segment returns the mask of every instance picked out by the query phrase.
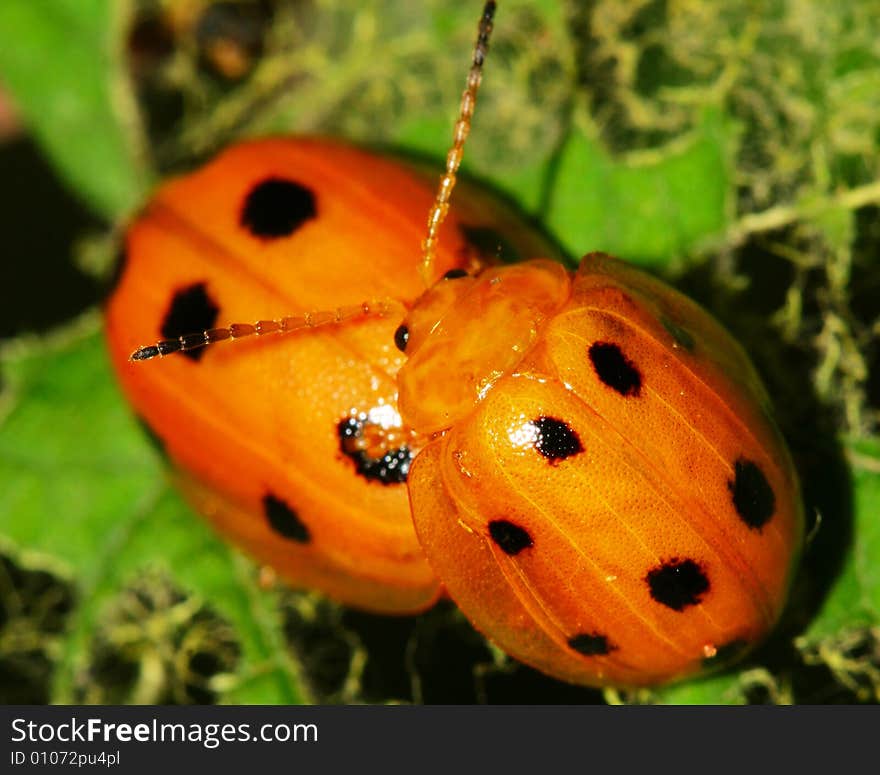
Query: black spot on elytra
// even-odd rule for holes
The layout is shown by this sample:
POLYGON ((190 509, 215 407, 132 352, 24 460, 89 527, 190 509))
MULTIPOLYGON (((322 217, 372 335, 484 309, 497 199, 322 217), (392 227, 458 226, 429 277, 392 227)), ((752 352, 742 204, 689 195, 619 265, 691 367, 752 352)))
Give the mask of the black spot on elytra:
POLYGON ((585 656, 597 656, 606 655, 618 648, 609 642, 607 636, 594 632, 592 633, 580 633, 568 639, 568 646, 573 650, 585 656))
POLYGON ((602 382, 623 396, 639 396, 642 382, 641 374, 634 364, 626 358, 618 345, 606 342, 594 342, 589 349, 589 357, 597 375, 602 382))
POLYGON ((460 230, 466 242, 484 259, 492 261, 499 259, 506 263, 514 263, 522 260, 522 256, 512 243, 494 228, 487 226, 461 225, 460 230))
POLYGON ((682 560, 675 558, 649 571, 645 578, 652 598, 657 602, 679 612, 690 606, 700 603, 702 595, 710 589, 709 581, 700 565, 691 559, 682 560))
POLYGON ((537 432, 534 448, 553 465, 574 455, 581 453, 584 449, 576 432, 562 420, 545 416, 541 416, 531 422, 537 432))
POLYGON ((459 279, 468 276, 468 272, 464 269, 460 268, 455 268, 450 270, 449 270, 444 274, 442 279, 450 280, 455 279, 459 279))
POLYGON ((405 484, 414 454, 408 446, 404 445, 386 452, 380 457, 371 457, 367 451, 357 448, 356 441, 362 437, 368 421, 364 416, 343 418, 337 425, 337 433, 339 440, 339 447, 342 454, 354 462, 356 473, 369 481, 375 481, 385 485, 405 484))
POLYGON ((394 343, 398 350, 405 353, 408 342, 409 336, 409 330, 403 323, 394 331, 394 343))
MULTIPOLYGON (((200 282, 177 290, 174 294, 162 322, 160 330, 162 337, 166 339, 175 339, 184 335, 202 332, 215 326, 219 313, 219 306, 207 292, 206 282, 200 282)), ((180 353, 193 361, 199 361, 205 352, 204 347, 180 353)))
POLYGON ((695 345, 695 341, 692 334, 667 317, 662 317, 660 322, 676 343, 678 345, 689 352, 693 352, 695 345))
POLYGON ((512 556, 519 554, 520 552, 533 546, 533 540, 529 533, 523 528, 507 520, 497 519, 489 522, 489 532, 492 539, 505 554, 512 556))
POLYGON ((256 184, 246 196, 241 210, 240 224, 255 237, 265 240, 270 240, 289 236, 307 221, 316 217, 317 213, 315 195, 310 189, 294 181, 280 178, 270 177, 256 184))
POLYGON ((739 660, 750 648, 750 644, 745 639, 735 639, 717 648, 714 656, 703 658, 703 666, 708 669, 720 668, 739 660))
POLYGON ((308 543, 310 539, 310 532, 297 513, 285 501, 268 492, 262 499, 263 511, 270 526, 276 533, 285 538, 300 543, 308 543))
POLYGON ((775 495, 762 470, 757 464, 744 458, 740 458, 734 464, 734 479, 728 482, 728 487, 732 495, 733 503, 737 513, 749 528, 759 530, 771 519, 775 511, 775 495))

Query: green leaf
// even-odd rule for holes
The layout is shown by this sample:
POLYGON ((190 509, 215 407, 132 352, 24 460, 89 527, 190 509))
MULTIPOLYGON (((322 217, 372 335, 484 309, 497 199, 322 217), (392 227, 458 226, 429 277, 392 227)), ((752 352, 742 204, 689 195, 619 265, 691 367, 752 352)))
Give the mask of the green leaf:
POLYGON ((109 219, 114 219, 137 204, 142 198, 142 178, 127 142, 119 112, 125 92, 120 84, 121 72, 112 47, 121 45, 112 22, 122 4, 103 0, 4 0, 0 5, 0 81, 12 93, 30 128, 67 182, 94 208, 109 219))
POLYGON ((96 321, 92 320, 60 335, 50 344, 31 342, 7 346, 0 359, 5 386, 3 419, 0 427, 0 538, 15 552, 40 555, 67 572, 76 584, 78 602, 63 649, 55 693, 56 701, 70 701, 74 677, 85 665, 88 646, 109 600, 141 570, 160 569, 231 623, 243 649, 238 679, 221 699, 233 702, 294 703, 303 697, 284 647, 274 596, 258 588, 254 569, 189 510, 167 484, 162 469, 117 391, 96 321))
POLYGON ((743 702, 739 686, 739 674, 727 672, 722 674, 680 683, 655 691, 652 698, 656 703, 675 705, 732 704, 739 704, 743 702))
POLYGON ((648 160, 612 158, 578 123, 562 149, 547 221, 569 251, 578 256, 593 250, 602 250, 640 264, 660 264, 689 252, 707 238, 721 236, 728 223, 730 184, 728 161, 733 135, 716 112, 707 112, 697 130, 683 141, 651 155, 648 160))
MULTIPOLYGON (((823 602, 823 606, 804 635, 807 642, 835 635, 844 629, 859 626, 880 627, 880 439, 872 438, 847 442, 847 454, 853 479, 853 515, 852 538, 844 564, 823 602)), ((840 525, 832 524, 826 529, 834 529, 840 525)))

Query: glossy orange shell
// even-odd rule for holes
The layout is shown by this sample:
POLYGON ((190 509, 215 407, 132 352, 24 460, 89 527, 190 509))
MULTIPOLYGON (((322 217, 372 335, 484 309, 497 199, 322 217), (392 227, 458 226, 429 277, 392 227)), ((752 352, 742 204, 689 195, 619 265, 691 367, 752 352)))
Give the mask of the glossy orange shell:
MULTIPOLYGON (((127 358, 136 347, 160 339, 221 325, 352 305, 380 297, 412 303, 425 289, 418 273, 421 243, 437 177, 326 139, 269 139, 238 144, 196 172, 164 184, 127 230, 122 274, 106 309, 107 337, 112 360, 128 400, 163 445, 190 502, 230 538, 296 585, 317 589, 345 603, 380 612, 410 612, 426 608, 438 597, 440 586, 415 537, 403 478, 359 473, 356 459, 342 452, 339 423, 368 421, 393 428, 398 426, 396 374, 404 359, 392 341, 399 318, 372 318, 286 335, 223 344, 189 355, 178 353, 155 362, 133 364, 127 358), (288 221, 280 203, 303 211, 288 221)), ((478 266, 487 257, 473 244, 475 234, 494 252, 493 234, 502 234, 526 255, 547 247, 486 195, 464 188, 441 234, 436 271, 478 266)), ((403 452, 390 465, 409 463, 403 452)))
POLYGON ((422 320, 420 306, 432 307, 431 291, 406 320, 419 332, 400 375, 400 410, 405 422, 443 431, 417 455, 410 472, 409 489, 417 535, 435 571, 470 621, 510 655, 560 679, 586 685, 636 687, 675 680, 742 655, 764 637, 780 616, 801 548, 804 523, 798 481, 784 443, 771 418, 767 394, 743 350, 707 312, 658 280, 603 254, 591 254, 572 276, 539 262, 485 270, 480 277, 444 283, 444 293, 461 281, 459 298, 445 299, 440 320, 422 320), (443 429, 443 401, 427 404, 403 386, 422 382, 439 364, 429 353, 436 350, 448 375, 467 384, 469 404, 443 429), (506 327, 499 326, 495 309, 507 292, 521 298, 506 327), (472 329, 489 320, 490 347, 472 329), (525 275, 530 271, 544 290, 531 294, 525 275), (468 330, 457 347, 445 333, 468 330), (435 346, 436 331, 450 346, 435 346))

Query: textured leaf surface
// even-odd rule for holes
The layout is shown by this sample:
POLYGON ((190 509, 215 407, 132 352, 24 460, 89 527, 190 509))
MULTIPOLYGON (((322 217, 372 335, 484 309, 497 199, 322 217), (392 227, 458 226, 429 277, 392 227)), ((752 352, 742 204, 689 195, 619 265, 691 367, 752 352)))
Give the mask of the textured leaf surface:
POLYGON ((50 343, 21 344, 7 348, 0 362, 5 383, 3 420, 0 429, 0 533, 13 551, 50 557, 63 574, 73 578, 78 602, 60 660, 55 699, 69 702, 76 673, 83 668, 91 635, 96 631, 104 609, 124 584, 144 570, 162 569, 233 624, 242 646, 241 680, 231 685, 225 699, 244 702, 294 702, 301 696, 278 635, 277 611, 273 610, 272 597, 257 587, 255 570, 215 536, 180 500, 167 483, 161 466, 126 407, 113 381, 100 335, 92 324, 66 333, 50 343))

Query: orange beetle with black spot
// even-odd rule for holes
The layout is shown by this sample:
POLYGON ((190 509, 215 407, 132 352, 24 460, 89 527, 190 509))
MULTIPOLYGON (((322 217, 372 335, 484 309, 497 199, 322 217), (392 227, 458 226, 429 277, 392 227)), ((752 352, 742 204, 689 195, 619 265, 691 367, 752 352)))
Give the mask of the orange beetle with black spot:
MULTIPOLYGON (((182 185, 167 207, 161 195, 140 225, 188 252, 203 252, 225 270, 216 287, 232 304, 245 278, 255 283, 249 309, 275 310, 295 299, 303 310, 330 297, 347 308, 186 334, 137 349, 132 359, 145 360, 246 334, 288 333, 281 351, 267 340, 214 349, 210 378, 196 383, 185 357, 166 376, 129 377, 128 392, 173 431, 173 453, 197 477, 215 484, 200 496, 202 506, 255 552, 291 571, 289 576, 361 605, 390 600, 389 563, 377 527, 355 517, 367 498, 387 493, 382 487, 357 492, 327 473, 328 462, 339 455, 330 425, 361 440, 361 461, 406 439, 415 459, 396 470, 406 480, 415 532, 411 541, 401 519, 393 524, 402 554, 415 570, 398 611, 427 604, 437 593, 436 577, 472 623, 512 656, 563 680, 585 685, 635 687, 673 681, 743 656, 767 634, 781 614, 801 550, 804 522, 798 481, 783 440, 769 415, 769 399, 744 351, 706 311, 658 280, 602 253, 588 254, 574 273, 546 257, 504 266, 451 259, 444 242, 448 205, 470 120, 495 3, 486 8, 447 168, 430 214, 421 264, 402 256, 392 267, 406 267, 408 285, 376 289, 404 300, 404 319, 379 302, 358 303, 385 259, 375 256, 358 281, 349 283, 328 236, 294 273, 280 273, 285 296, 275 299, 277 262, 292 259, 276 242, 302 193, 286 190, 270 167, 240 175, 239 195, 211 194, 226 204, 195 213, 185 229, 178 221, 191 198, 182 185), (320 438, 297 436, 309 412, 324 418, 320 438), (289 506, 294 499, 316 517, 298 520, 289 506), (272 530, 304 545, 294 555, 272 530), (363 388, 378 364, 381 388, 363 388), (235 509, 219 501, 238 497, 249 506, 235 509), (372 412, 393 414, 393 423, 370 419, 372 412), (371 424, 369 435, 356 429, 362 416, 371 424), (359 596, 358 576, 374 576, 359 596), (431 287, 418 293, 418 269, 431 287), (272 195, 250 207, 268 184, 272 195), (276 262, 266 275, 256 261, 276 262), (395 343, 400 359, 380 348, 395 343), (253 399, 271 388, 271 402, 253 399), (314 531, 322 545, 307 548, 314 531), (326 270, 339 287, 321 280, 326 270), (279 425, 293 411, 296 422, 279 425)), ((345 243, 361 228, 360 245, 384 238, 351 213, 337 222, 350 230, 335 237, 345 243)), ((172 281, 163 279, 143 327, 160 319, 172 281)), ((379 203, 350 196, 342 200, 379 208, 379 203)), ((113 342, 119 368, 126 349, 113 342)), ((132 320, 119 300, 118 319, 132 320)), ((128 246, 145 240, 136 231, 128 246)), ((395 468, 386 455, 378 465, 395 468)), ((214 191, 204 180, 197 190, 214 191)))
MULTIPOLYGON (((396 373, 405 358, 393 345, 393 334, 409 303, 422 293, 419 247, 432 198, 434 176, 332 140, 280 138, 238 143, 198 171, 164 184, 127 230, 121 275, 106 309, 107 337, 114 367, 130 402, 173 462, 174 477, 191 503, 225 534, 295 585, 318 589, 349 605, 386 613, 416 612, 432 605, 439 593, 439 583, 415 540, 404 481, 418 442, 402 427, 396 405, 396 373), (236 346, 188 350, 148 366, 131 363, 128 355, 145 340, 180 336, 236 321, 333 306, 360 311, 367 297, 386 313, 290 336, 238 342, 236 346)), ((497 202, 473 187, 460 199, 441 235, 437 271, 473 270, 498 257, 510 259, 553 249, 497 202)))
POLYGON ((586 685, 635 687, 671 681, 742 656, 771 630, 785 602, 802 541, 803 519, 797 478, 783 440, 767 414, 768 398, 744 351, 707 312, 663 283, 605 254, 589 254, 574 274, 544 259, 484 270, 474 277, 441 283, 418 301, 406 319, 408 360, 398 375, 400 414, 405 425, 432 438, 413 461, 408 484, 417 536, 438 576, 469 619, 509 654, 561 679, 586 685))

